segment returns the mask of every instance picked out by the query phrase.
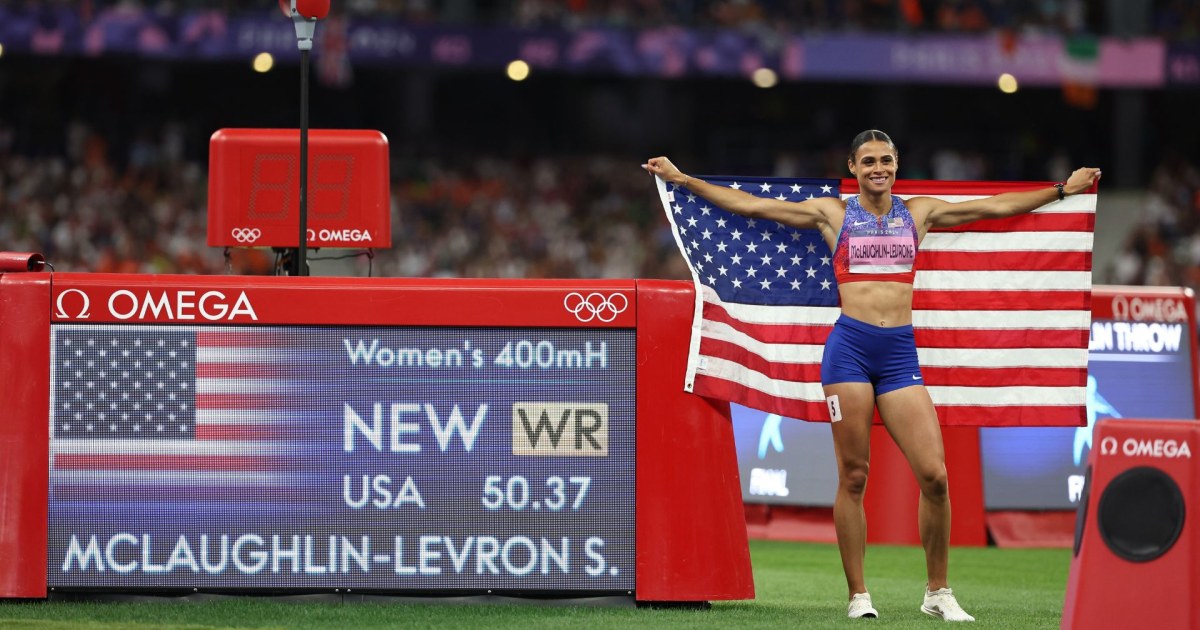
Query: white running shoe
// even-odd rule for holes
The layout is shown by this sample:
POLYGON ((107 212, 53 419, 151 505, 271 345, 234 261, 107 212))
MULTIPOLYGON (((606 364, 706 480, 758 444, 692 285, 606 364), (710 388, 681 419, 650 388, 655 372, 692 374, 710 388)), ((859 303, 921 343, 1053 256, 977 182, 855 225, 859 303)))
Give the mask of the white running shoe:
POLYGON ((974 617, 966 613, 957 602, 949 587, 931 591, 926 590, 921 608, 922 612, 928 615, 940 618, 946 621, 975 621, 974 617))
POLYGON ((859 593, 853 595, 848 606, 848 616, 853 619, 862 618, 878 618, 878 613, 872 605, 871 596, 867 593, 859 593))

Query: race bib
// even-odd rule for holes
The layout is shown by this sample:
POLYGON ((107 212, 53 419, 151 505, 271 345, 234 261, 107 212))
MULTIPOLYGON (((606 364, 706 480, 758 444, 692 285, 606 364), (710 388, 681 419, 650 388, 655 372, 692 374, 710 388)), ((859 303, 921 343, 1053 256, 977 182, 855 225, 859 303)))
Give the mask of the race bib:
POLYGON ((848 249, 849 269, 850 273, 887 274, 892 273, 906 273, 911 271, 915 260, 916 248, 910 231, 904 227, 891 227, 889 228, 872 228, 852 231, 849 236, 848 249))

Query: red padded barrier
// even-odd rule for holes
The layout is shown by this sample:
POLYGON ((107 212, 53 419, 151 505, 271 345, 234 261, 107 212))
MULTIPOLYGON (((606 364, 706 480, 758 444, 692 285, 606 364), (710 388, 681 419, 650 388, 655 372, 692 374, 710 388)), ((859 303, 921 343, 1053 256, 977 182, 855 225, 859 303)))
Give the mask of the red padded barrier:
POLYGON ((698 601, 754 598, 754 587, 729 405, 682 391, 696 293, 688 282, 638 281, 637 488, 637 599, 644 601, 698 601))
POLYGON ((0 572, 0 598, 46 597, 49 443, 49 334, 50 274, 0 274, 0 375, 0 396, 5 412, 0 427, 0 554, 4 567, 0 572))
MULTIPOLYGON (((917 515, 919 488, 906 460, 884 427, 872 426, 870 474, 864 504, 867 520, 868 543, 920 545, 917 515)), ((977 427, 942 427, 952 512, 951 544, 958 546, 983 546, 987 544, 978 432, 977 427)))
POLYGON ((1074 510, 999 510, 986 512, 986 523, 994 545, 1001 548, 1070 548, 1072 544, 1076 515, 1074 510))

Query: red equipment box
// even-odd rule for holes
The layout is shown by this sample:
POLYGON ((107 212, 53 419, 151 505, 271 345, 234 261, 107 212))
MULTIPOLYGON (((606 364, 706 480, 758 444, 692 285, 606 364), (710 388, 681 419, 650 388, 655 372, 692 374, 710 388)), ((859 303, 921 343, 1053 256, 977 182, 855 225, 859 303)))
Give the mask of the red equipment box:
MULTIPOLYGON (((298 247, 299 226, 299 129, 222 129, 214 133, 210 141, 208 245, 216 247, 298 247)), ((369 248, 375 249, 391 247, 388 150, 387 138, 376 130, 315 130, 309 131, 308 247, 369 248)))
POLYGON ((1127 420, 1110 419, 1099 422, 1094 432, 1085 492, 1079 508, 1074 549, 1062 621, 1063 629, 1175 628, 1193 630, 1200 627, 1200 568, 1195 555, 1200 544, 1200 525, 1195 514, 1200 494, 1200 470, 1196 452, 1200 445, 1200 423, 1193 421, 1127 420))

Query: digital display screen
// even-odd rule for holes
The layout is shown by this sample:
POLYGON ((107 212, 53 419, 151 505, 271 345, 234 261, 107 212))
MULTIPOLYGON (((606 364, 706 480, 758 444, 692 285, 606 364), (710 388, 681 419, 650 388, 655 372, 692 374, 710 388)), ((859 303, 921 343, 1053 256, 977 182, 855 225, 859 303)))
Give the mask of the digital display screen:
MULTIPOLYGON (((208 245, 216 247, 296 247, 298 243, 301 163, 299 129, 220 129, 210 139, 208 245)), ((307 180, 307 245, 317 247, 382 248, 391 244, 387 138, 379 131, 310 129, 307 180)))
POLYGON ((1195 418, 1191 345, 1192 325, 1184 318, 1180 321, 1131 321, 1111 319, 1093 319, 1090 336, 1087 389, 1087 428, 983 428, 980 437, 986 508, 990 510, 1015 509, 1074 509, 1081 495, 1094 425, 1106 418, 1180 419, 1195 418))
POLYGON ((837 467, 830 424, 823 422, 805 422, 733 404, 731 409, 744 502, 781 505, 832 506, 837 488, 837 467))
POLYGON ((633 591, 635 574, 635 331, 631 329, 104 325, 53 324, 51 334, 51 444, 48 586, 58 588, 347 588, 385 591, 483 589, 578 591, 633 591))
MULTIPOLYGON (((1107 292, 1098 296, 1099 316, 1094 315, 1090 330, 1086 409, 1089 426, 1077 428, 1035 427, 980 428, 980 449, 986 509, 1054 510, 1075 508, 1081 494, 1094 425, 1108 418, 1182 419, 1195 417, 1192 344, 1193 326, 1178 294, 1141 296, 1107 292)), ((832 506, 837 485, 837 469, 829 424, 798 421, 734 404, 732 412, 744 502, 781 505, 832 506)))

